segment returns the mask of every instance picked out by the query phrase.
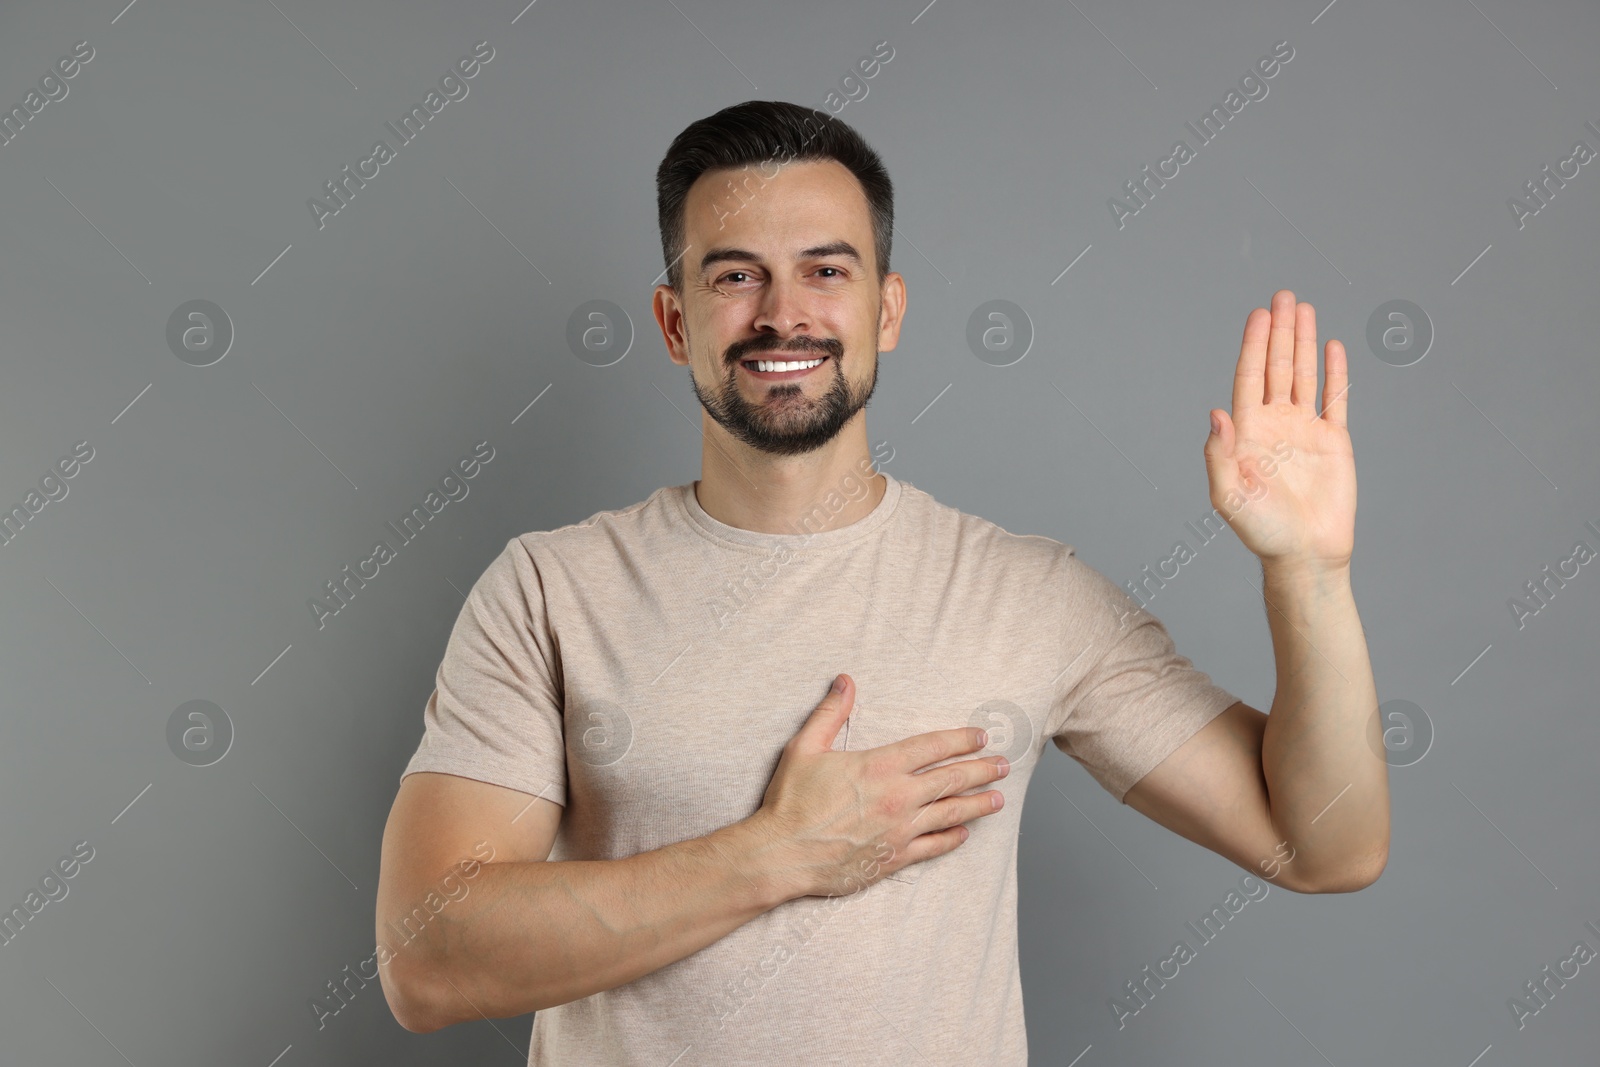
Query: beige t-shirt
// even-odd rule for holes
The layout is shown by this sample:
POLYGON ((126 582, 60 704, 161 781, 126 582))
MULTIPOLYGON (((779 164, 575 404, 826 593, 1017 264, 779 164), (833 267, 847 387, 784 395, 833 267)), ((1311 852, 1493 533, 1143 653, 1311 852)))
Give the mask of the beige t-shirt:
MULTIPOLYGON (((755 813, 783 748, 843 671, 855 678, 858 699, 834 749, 866 750, 930 730, 979 724, 990 732, 987 749, 951 760, 1006 754, 1014 769, 992 786, 1005 793, 1005 808, 968 824, 972 836, 951 853, 911 865, 848 897, 798 897, 687 957, 624 985, 536 1013, 529 1067, 748 1065, 1026 1065, 1027 1046, 1017 952, 1016 848, 1024 796, 1047 739, 1118 797, 1236 699, 1177 653, 1164 625, 1064 544, 1043 536, 1012 534, 885 473, 885 495, 860 521, 815 533, 763 534, 720 523, 701 508, 692 483, 657 490, 642 502, 567 526, 513 537, 473 587, 456 621, 425 710, 425 737, 403 773, 440 771, 540 795, 566 806, 550 860, 619 859, 705 834, 755 813)), ((812 513, 819 525, 871 491, 867 480, 851 477, 812 513)))

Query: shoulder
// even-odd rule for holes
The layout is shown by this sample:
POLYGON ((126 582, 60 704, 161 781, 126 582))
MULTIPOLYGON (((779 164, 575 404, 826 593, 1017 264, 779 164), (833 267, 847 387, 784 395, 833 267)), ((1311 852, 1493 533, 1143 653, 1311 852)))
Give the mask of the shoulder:
POLYGON ((645 499, 625 506, 598 511, 580 521, 545 530, 524 531, 511 538, 504 546, 500 557, 520 557, 536 567, 575 564, 598 557, 617 557, 628 547, 664 531, 672 520, 669 509, 679 506, 675 495, 681 492, 681 485, 657 488, 645 499))
POLYGON ((902 516, 903 530, 908 539, 951 551, 959 561, 975 563, 994 572, 1030 575, 1041 580, 1057 580, 1075 554, 1073 545, 1042 534, 1014 532, 989 519, 941 501, 910 483, 902 481, 902 516))

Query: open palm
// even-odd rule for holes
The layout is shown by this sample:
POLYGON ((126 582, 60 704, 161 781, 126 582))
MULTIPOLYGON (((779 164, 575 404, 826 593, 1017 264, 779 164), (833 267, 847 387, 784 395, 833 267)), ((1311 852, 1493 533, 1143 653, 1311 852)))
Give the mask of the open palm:
POLYGON ((1309 303, 1297 303, 1291 290, 1274 293, 1271 310, 1256 308, 1248 315, 1234 381, 1232 414, 1212 409, 1221 431, 1208 437, 1204 452, 1212 501, 1244 544, 1264 562, 1345 567, 1353 551, 1356 484, 1353 451, 1346 420, 1349 363, 1341 342, 1329 339, 1325 351, 1325 383, 1321 411, 1316 404, 1318 368, 1315 310, 1309 303))

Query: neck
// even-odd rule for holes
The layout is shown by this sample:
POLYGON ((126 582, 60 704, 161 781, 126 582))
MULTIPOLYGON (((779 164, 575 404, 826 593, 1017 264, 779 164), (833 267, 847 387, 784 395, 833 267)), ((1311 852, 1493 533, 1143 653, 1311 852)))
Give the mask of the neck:
POLYGON ((702 476, 693 486, 700 506, 711 517, 730 526, 756 532, 782 534, 818 533, 852 524, 869 515, 884 497, 888 481, 872 467, 863 419, 854 419, 825 447, 804 455, 780 456, 759 452, 731 438, 704 413, 702 476))

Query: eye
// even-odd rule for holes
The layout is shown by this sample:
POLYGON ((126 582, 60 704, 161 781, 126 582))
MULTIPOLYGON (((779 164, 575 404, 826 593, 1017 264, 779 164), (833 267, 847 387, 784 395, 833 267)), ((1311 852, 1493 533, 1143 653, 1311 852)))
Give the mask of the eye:
POLYGON ((748 272, 740 271, 732 271, 722 277, 719 281, 727 281, 731 279, 736 275, 744 275, 748 272))
POLYGON ((842 277, 843 275, 839 268, 831 266, 826 266, 818 269, 821 270, 835 271, 837 275, 842 277))

